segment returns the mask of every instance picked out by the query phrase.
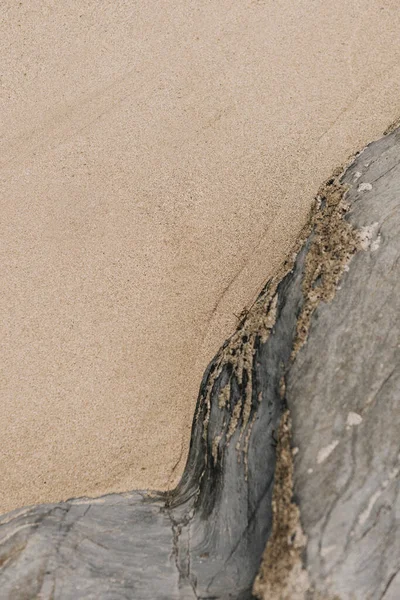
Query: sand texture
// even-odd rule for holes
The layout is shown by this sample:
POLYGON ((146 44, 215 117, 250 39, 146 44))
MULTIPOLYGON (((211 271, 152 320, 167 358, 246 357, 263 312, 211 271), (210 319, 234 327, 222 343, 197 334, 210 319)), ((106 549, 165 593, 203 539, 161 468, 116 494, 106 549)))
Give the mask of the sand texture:
POLYGON ((0 30, 3 64, 1 77, 0 334, 1 353, 0 512, 25 504, 138 488, 166 488, 175 484, 185 464, 195 401, 202 372, 216 350, 236 326, 236 317, 254 298, 288 252, 306 220, 314 194, 335 167, 385 129, 400 113, 400 11, 397 1, 247 0, 137 2, 3 1, 0 30))

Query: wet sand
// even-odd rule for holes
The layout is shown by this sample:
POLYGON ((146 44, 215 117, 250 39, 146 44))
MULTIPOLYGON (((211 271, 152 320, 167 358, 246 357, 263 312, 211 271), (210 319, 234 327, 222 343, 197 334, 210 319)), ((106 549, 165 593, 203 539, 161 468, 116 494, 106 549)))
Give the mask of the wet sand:
POLYGON ((324 179, 352 153, 376 137, 400 114, 400 11, 395 0, 336 2, 302 0, 193 2, 186 0, 154 2, 17 3, 5 1, 0 31, 4 67, 1 82, 0 341, 1 347, 0 512, 25 504, 139 488, 166 488, 175 484, 184 467, 194 406, 203 370, 219 346, 234 329, 237 315, 252 299, 287 254, 306 219, 313 196, 324 179))

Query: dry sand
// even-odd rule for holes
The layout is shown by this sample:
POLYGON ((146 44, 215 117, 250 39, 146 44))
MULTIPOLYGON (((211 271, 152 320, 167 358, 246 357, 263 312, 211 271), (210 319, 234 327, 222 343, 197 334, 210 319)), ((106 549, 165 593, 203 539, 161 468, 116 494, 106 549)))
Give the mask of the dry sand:
POLYGON ((1 512, 23 504, 144 487, 164 488, 175 483, 184 466, 195 400, 202 372, 215 351, 236 325, 234 315, 253 300, 261 286, 289 250, 304 221, 316 189, 347 156, 378 135, 400 114, 400 11, 397 0, 269 0, 86 1, 4 0, 2 4, 1 150, 0 273, 1 412, 0 431, 1 512))

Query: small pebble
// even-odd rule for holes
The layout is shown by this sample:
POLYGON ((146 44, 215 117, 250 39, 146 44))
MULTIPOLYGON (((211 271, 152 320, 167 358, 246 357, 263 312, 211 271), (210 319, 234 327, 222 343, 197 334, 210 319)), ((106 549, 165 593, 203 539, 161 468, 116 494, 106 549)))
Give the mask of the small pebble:
POLYGON ((372 190, 372 185, 369 183, 363 183, 359 185, 357 191, 360 192, 368 191, 372 190))

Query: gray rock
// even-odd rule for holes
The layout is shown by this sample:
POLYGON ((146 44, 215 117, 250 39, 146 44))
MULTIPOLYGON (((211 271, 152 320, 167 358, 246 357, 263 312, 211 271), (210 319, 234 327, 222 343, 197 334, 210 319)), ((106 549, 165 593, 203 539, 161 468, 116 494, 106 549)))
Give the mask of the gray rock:
MULTIPOLYGON (((308 538, 305 550, 287 550, 302 564, 290 563, 280 585, 266 597, 285 598, 289 574, 307 573, 308 596, 391 600, 400 597, 399 474, 399 387, 400 229, 400 134, 396 131, 368 147, 345 173, 344 180, 350 187, 346 197, 350 207, 339 242, 333 233, 329 252, 320 244, 315 254, 319 226, 315 225, 294 263, 286 263, 277 277, 269 282, 250 311, 207 368, 202 382, 194 419, 188 461, 180 485, 170 494, 140 491, 94 499, 79 499, 17 510, 0 518, 0 598, 5 600, 178 599, 250 599, 267 540, 270 554, 265 556, 256 594, 261 597, 271 570, 267 556, 274 556, 281 512, 277 511, 278 478, 274 486, 274 472, 281 473, 283 445, 279 422, 288 405, 292 414, 293 442, 299 450, 286 472, 294 475, 294 489, 302 526, 308 538), (346 266, 355 249, 350 224, 362 229, 362 247, 346 266), (315 268, 309 284, 310 255, 325 263, 326 270, 315 268), (320 285, 327 293, 314 302, 320 285), (333 299, 329 296, 340 278, 339 288, 333 299)), ((332 225, 328 200, 321 197, 320 223, 332 225)))
POLYGON ((347 218, 362 232, 364 250, 354 256, 332 302, 319 305, 310 328, 308 342, 299 353, 288 377, 287 398, 293 421, 293 444, 299 448, 295 461, 295 494, 300 507, 302 525, 308 537, 307 562, 311 579, 316 589, 329 597, 336 595, 342 599, 400 599, 400 292, 400 132, 395 132, 365 149, 345 174, 344 180, 350 187, 346 198, 351 208, 347 218))

